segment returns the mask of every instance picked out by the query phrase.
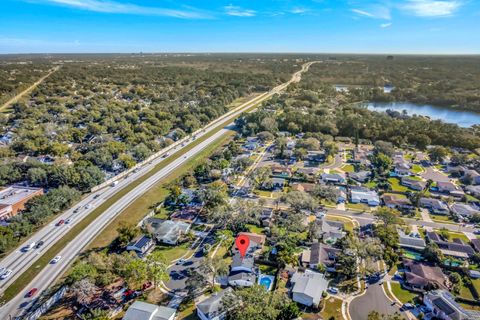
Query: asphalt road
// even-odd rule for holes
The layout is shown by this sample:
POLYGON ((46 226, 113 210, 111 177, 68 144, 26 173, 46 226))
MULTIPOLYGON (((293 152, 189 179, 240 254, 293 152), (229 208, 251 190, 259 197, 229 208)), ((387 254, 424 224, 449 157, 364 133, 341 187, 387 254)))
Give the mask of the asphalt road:
MULTIPOLYGON (((193 158, 209 145, 227 133, 231 128, 225 127, 155 173, 116 202, 106 210, 75 238, 58 253, 63 258, 57 263, 46 266, 43 270, 39 270, 38 274, 26 289, 0 308, 0 319, 6 319, 21 315, 25 309, 35 298, 25 297, 26 292, 34 287, 38 289, 37 297, 54 282, 66 269, 87 244, 106 226, 132 202, 143 194, 159 181, 193 158)), ((114 191, 124 187, 152 169, 154 165, 164 160, 160 158, 118 183, 118 185, 109 189, 104 189, 90 195, 79 203, 83 208, 89 203, 92 207, 88 209, 81 209, 75 216, 71 209, 61 215, 56 221, 74 216, 71 224, 58 227, 52 224, 43 228, 3 260, 0 266, 5 267, 13 267, 14 274, 6 281, 1 283, 0 288, 5 289, 22 272, 32 265, 42 253, 50 247, 67 232, 69 227, 77 223, 97 206, 101 204, 115 193, 114 191), (32 242, 46 239, 43 248, 23 253, 21 248, 32 242), (97 193, 101 196, 96 197, 97 193)), ((286 88, 290 83, 300 81, 302 72, 307 71, 312 62, 303 65, 301 70, 297 72, 292 76, 291 80, 252 100, 243 104, 205 127, 203 131, 197 135, 205 134, 218 128, 227 121, 233 121, 236 117, 255 104, 268 98, 286 88)), ((193 141, 183 141, 181 146, 176 145, 177 151, 187 146, 193 141)))
POLYGON ((396 312, 400 312, 398 306, 392 304, 392 303, 385 294, 383 290, 383 286, 378 283, 370 284, 366 290, 365 294, 354 299, 352 301, 349 305, 349 312, 352 320, 367 320, 368 314, 372 311, 376 311, 382 314, 393 314, 396 312))

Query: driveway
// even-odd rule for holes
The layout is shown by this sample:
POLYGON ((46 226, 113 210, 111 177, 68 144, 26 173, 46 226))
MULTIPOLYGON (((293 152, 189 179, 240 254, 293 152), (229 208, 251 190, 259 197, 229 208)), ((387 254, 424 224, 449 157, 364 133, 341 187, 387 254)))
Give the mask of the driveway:
POLYGON ((354 299, 349 305, 349 312, 352 320, 367 320, 368 314, 372 311, 376 311, 382 314, 393 314, 396 312, 400 312, 398 306, 394 305, 392 307, 392 302, 388 299, 383 290, 383 286, 379 282, 368 285, 370 286, 366 290, 366 294, 354 299))
POLYGON ((433 166, 428 166, 430 167, 426 167, 425 170, 421 175, 424 179, 428 180, 430 179, 435 182, 450 182, 450 178, 448 176, 434 168, 433 166))

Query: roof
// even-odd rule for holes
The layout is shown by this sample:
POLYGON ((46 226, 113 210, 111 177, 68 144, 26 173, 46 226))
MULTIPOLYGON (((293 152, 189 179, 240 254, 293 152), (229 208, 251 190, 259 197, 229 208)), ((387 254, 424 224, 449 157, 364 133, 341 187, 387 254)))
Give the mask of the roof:
POLYGON ((403 231, 399 231, 399 243, 401 247, 404 247, 416 249, 424 249, 426 245, 424 239, 410 236, 411 235, 406 235, 403 231))
POLYGON ((411 260, 404 260, 403 263, 408 271, 405 272, 405 276, 408 283, 418 286, 426 286, 430 283, 434 283, 441 287, 445 287, 445 276, 442 271, 439 267, 429 265, 425 263, 416 262, 411 260))
POLYGON ((321 175, 322 180, 339 181, 341 181, 345 179, 342 175, 337 173, 331 174, 330 174, 325 173, 321 175))
POLYGON ((320 300, 322 293, 327 289, 328 285, 328 281, 325 277, 325 275, 317 272, 306 271, 305 273, 296 272, 291 278, 291 282, 294 284, 292 290, 293 293, 300 293, 312 297, 312 300, 318 303, 320 300))
POLYGON ((254 255, 255 251, 261 248, 258 243, 254 242, 255 241, 250 240, 248 249, 247 250, 244 257, 242 257, 238 249, 234 244, 234 246, 232 250, 233 252, 233 256, 231 266, 232 269, 241 267, 246 269, 253 270, 254 266, 254 255))
POLYGON ((446 210, 448 210, 448 206, 443 202, 437 199, 422 197, 421 199, 420 197, 419 204, 422 206, 426 206, 431 207, 435 209, 446 210))
POLYGON ((191 225, 183 221, 175 220, 164 220, 151 218, 147 221, 154 230, 154 233, 157 239, 161 239, 165 240, 174 241, 180 237, 181 233, 184 233, 188 231, 191 225))
POLYGON ((356 190, 352 189, 351 192, 351 197, 353 202, 353 200, 362 201, 375 202, 379 203, 380 201, 378 195, 375 191, 371 190, 356 190))
POLYGON ((472 239, 471 242, 474 248, 477 252, 480 252, 480 239, 478 238, 474 239, 472 239))
POLYGON ((435 308, 440 310, 452 320, 471 320, 480 319, 480 313, 475 311, 465 310, 461 305, 456 302, 454 297, 446 290, 434 290, 426 293, 426 297, 431 301, 435 308))
POLYGON ((476 214, 480 213, 479 211, 475 209, 471 206, 467 204, 459 203, 455 203, 451 205, 450 209, 455 213, 462 216, 466 216, 468 217, 474 214, 476 214))
POLYGON ((123 318, 123 320, 164 320, 171 319, 176 312, 176 310, 168 307, 160 306, 140 301, 135 301, 128 309, 123 318))
POLYGON ((388 195, 388 194, 383 196, 383 200, 386 206, 410 206, 412 205, 411 201, 407 198, 400 198, 394 195, 388 195))
POLYGON ((457 186, 451 182, 446 182, 438 181, 437 183, 437 187, 440 189, 445 190, 452 191, 457 189, 457 186))
POLYGON ((26 199, 40 192, 43 192, 43 189, 39 188, 28 188, 24 187, 10 186, 0 191, 0 203, 6 205, 13 205, 26 199))
POLYGON ((363 181, 367 179, 371 176, 371 172, 369 171, 358 171, 360 172, 355 172, 349 173, 349 177, 354 180, 363 181))
POLYGON ((145 246, 150 244, 152 240, 151 239, 149 236, 144 235, 140 235, 131 242, 128 246, 133 246, 137 248, 142 248, 145 246))
POLYGON ((197 304, 196 303, 196 308, 199 310, 209 318, 213 318, 227 311, 227 309, 223 302, 224 298, 233 292, 233 290, 231 287, 227 287, 227 288, 217 293, 212 294, 211 296, 197 304))
POLYGON ((294 183, 291 185, 291 189, 294 191, 311 192, 314 190, 315 186, 315 184, 311 183, 294 183))
POLYGON ((337 254, 341 252, 341 250, 332 247, 324 244, 319 243, 315 243, 311 245, 310 260, 310 264, 317 264, 322 263, 325 265, 331 265, 335 262, 337 254))

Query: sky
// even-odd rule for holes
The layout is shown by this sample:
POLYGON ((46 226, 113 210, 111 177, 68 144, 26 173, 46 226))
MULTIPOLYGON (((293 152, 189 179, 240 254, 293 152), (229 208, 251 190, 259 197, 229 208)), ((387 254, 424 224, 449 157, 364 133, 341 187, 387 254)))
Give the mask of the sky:
POLYGON ((454 54, 480 54, 480 0, 299 0, 248 0, 244 1, 224 0, 0 0, 0 53, 62 53, 135 52, 261 52, 358 53, 454 54))

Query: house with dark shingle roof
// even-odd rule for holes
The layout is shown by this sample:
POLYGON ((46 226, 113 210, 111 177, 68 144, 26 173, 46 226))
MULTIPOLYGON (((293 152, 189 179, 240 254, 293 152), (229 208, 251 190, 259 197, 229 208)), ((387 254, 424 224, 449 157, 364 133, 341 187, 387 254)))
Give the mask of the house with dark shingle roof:
POLYGON ((456 238, 451 242, 446 241, 439 236, 436 232, 427 232, 426 234, 430 241, 432 241, 436 243, 441 251, 444 255, 462 259, 466 259, 470 257, 476 253, 471 246, 465 243, 460 239, 456 238))
POLYGON ((230 307, 226 301, 225 301, 227 297, 233 293, 233 289, 231 287, 227 287, 227 288, 219 292, 213 294, 206 299, 196 304, 196 308, 198 317, 203 320, 222 320, 226 318, 228 311, 230 307))
POLYGON ((426 186, 426 182, 421 180, 410 178, 412 177, 405 176, 401 178, 401 183, 402 185, 410 188, 411 189, 419 191, 423 190, 426 186))
POLYGON ((404 259, 403 264, 405 268, 404 276, 405 284, 416 290, 427 290, 439 288, 446 288, 447 281, 446 277, 440 268, 426 263, 413 261, 414 260, 404 259))
POLYGON ((449 209, 447 205, 444 202, 437 199, 423 197, 419 199, 419 204, 421 207, 429 209, 432 213, 440 215, 445 215, 449 213, 449 209))
POLYGON ((341 250, 325 244, 321 243, 313 243, 310 248, 303 251, 301 256, 302 264, 316 270, 319 264, 324 265, 329 272, 334 272, 336 267, 337 261, 337 256, 340 254, 341 250))

